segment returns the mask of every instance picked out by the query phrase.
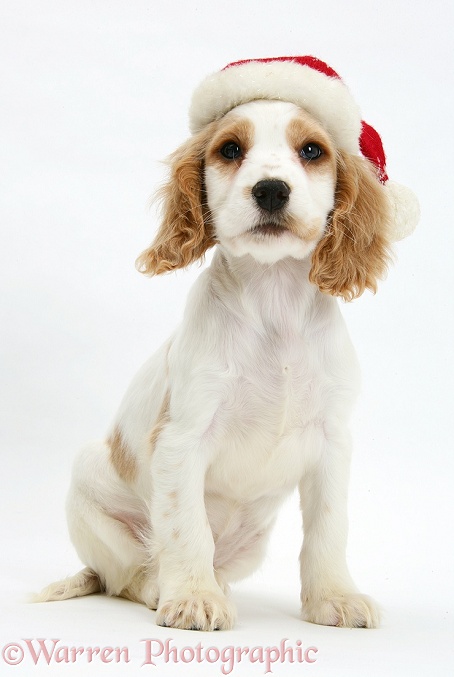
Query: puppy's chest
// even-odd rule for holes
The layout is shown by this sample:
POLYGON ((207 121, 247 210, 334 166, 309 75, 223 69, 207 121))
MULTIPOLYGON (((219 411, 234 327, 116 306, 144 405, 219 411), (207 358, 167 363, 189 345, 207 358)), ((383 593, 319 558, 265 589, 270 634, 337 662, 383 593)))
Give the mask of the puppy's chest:
POLYGON ((241 495, 258 496, 268 492, 290 490, 298 480, 308 459, 304 444, 307 433, 320 418, 324 386, 323 371, 313 350, 299 336, 286 341, 276 342, 241 365, 241 372, 231 381, 228 397, 219 414, 222 433, 215 460, 207 478, 208 483, 213 489, 239 499, 241 495))
POLYGON ((259 342, 243 353, 243 359, 240 363, 237 376, 232 379, 229 397, 230 401, 228 408, 239 425, 247 421, 252 425, 257 424, 274 437, 290 431, 293 427, 302 425, 315 414, 320 405, 320 392, 325 381, 323 367, 316 347, 299 335, 292 335, 259 342))

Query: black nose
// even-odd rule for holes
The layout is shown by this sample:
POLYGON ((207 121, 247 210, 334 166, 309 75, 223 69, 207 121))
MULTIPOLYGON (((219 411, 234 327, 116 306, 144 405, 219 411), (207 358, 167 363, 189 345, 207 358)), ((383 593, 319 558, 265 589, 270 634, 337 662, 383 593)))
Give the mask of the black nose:
POLYGON ((252 193, 258 205, 271 213, 282 208, 285 205, 289 198, 290 190, 289 186, 283 181, 275 179, 261 180, 252 188, 252 193))

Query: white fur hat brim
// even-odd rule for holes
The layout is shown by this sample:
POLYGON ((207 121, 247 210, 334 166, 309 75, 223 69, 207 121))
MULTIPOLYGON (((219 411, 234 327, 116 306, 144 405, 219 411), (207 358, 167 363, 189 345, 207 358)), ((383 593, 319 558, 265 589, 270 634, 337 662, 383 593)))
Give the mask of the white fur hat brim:
POLYGON ((361 115, 357 105, 345 84, 338 78, 330 77, 308 66, 289 61, 273 61, 266 63, 253 61, 236 66, 232 66, 206 77, 194 92, 189 112, 190 128, 193 133, 200 131, 210 122, 218 119, 237 106, 258 99, 287 101, 296 104, 314 116, 332 136, 340 148, 352 153, 359 153, 359 138, 361 130, 361 115))

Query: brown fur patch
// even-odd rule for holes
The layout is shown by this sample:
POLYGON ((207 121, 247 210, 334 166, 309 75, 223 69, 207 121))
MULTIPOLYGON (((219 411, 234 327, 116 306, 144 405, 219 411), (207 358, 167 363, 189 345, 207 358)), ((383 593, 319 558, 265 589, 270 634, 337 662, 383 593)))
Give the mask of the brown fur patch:
POLYGON ((110 448, 110 460, 120 478, 129 484, 135 480, 137 473, 137 467, 135 459, 122 437, 120 430, 116 428, 112 437, 110 437, 107 441, 110 448))
POLYGON ((285 214, 282 223, 290 232, 304 240, 306 242, 311 242, 320 238, 321 233, 323 230, 323 225, 320 219, 320 223, 311 225, 307 224, 303 224, 297 219, 291 215, 285 214))
POLYGON ((379 182, 371 164, 363 158, 339 152, 337 159, 337 180, 335 204, 325 235, 319 243, 313 255, 310 279, 323 292, 340 296, 349 301, 361 295, 367 287, 375 293, 378 279, 384 276, 390 259, 390 243, 388 235, 389 223, 389 208, 384 188, 379 182))
POLYGON ((316 144, 322 149, 323 153, 318 159, 311 160, 299 159, 306 170, 312 172, 321 172, 332 171, 334 176, 336 171, 336 155, 332 140, 326 132, 316 120, 306 112, 301 110, 288 124, 286 132, 287 140, 290 146, 299 155, 303 147, 311 143, 316 144))
POLYGON ((304 236, 304 240, 308 242, 311 242, 318 239, 320 236, 320 228, 317 226, 311 226, 313 227, 308 227, 305 229, 304 236))
POLYGON ((236 172, 241 165, 242 161, 253 144, 254 138, 254 126, 251 120, 236 117, 231 115, 219 122, 216 132, 206 151, 206 164, 213 165, 223 173, 229 176, 236 172), (223 146, 228 142, 232 142, 237 144, 241 150, 241 157, 231 160, 223 157, 220 151, 223 146))
POLYGON ((171 392, 167 391, 163 399, 156 423, 153 427, 149 436, 150 448, 150 454, 153 453, 156 446, 157 440, 164 426, 169 420, 169 415, 170 393, 171 392))

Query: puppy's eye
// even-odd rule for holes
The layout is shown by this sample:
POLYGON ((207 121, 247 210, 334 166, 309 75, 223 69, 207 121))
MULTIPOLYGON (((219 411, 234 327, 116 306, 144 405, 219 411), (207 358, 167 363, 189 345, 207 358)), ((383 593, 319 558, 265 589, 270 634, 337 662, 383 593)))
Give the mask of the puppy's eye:
POLYGON ((317 144, 313 143, 309 143, 302 148, 300 152, 300 156, 304 159, 309 161, 318 159, 322 155, 323 151, 317 144))
POLYGON ((229 141, 222 146, 220 150, 221 155, 225 158, 231 160, 236 159, 241 156, 242 152, 240 147, 236 142, 229 141))

